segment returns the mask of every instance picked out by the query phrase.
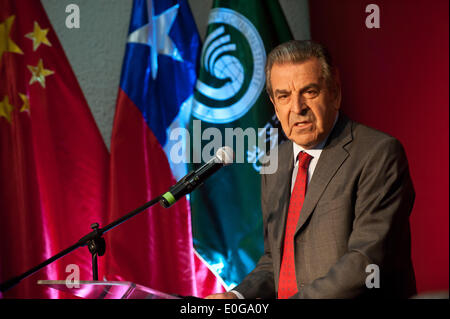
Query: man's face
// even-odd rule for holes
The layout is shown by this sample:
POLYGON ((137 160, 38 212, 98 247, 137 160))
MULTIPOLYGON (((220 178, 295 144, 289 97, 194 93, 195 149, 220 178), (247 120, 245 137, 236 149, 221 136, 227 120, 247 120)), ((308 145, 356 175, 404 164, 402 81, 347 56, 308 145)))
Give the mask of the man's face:
POLYGON ((271 70, 272 102, 274 105, 277 116, 281 123, 284 132, 289 139, 306 149, 313 147, 322 141, 332 129, 337 112, 340 106, 340 91, 331 92, 322 76, 322 71, 320 63, 318 59, 314 58, 301 63, 294 63, 274 64, 271 70))

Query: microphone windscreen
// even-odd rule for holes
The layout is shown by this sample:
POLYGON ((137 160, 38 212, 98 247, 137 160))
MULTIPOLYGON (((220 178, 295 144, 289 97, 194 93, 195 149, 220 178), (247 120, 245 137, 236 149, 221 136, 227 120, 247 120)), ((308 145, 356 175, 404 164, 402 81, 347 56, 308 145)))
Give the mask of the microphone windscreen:
POLYGON ((230 146, 223 146, 216 152, 216 156, 219 160, 219 161, 225 165, 228 165, 233 163, 234 159, 234 153, 230 146))

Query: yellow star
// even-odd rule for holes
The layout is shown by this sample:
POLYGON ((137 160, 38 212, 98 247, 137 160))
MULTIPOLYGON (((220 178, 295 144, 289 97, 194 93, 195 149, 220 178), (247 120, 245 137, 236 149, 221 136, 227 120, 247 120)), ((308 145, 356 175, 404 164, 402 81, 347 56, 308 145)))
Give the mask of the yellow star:
POLYGON ((19 54, 23 54, 22 50, 13 42, 9 36, 10 31, 15 17, 16 16, 12 15, 2 22, 0 22, 0 62, 4 52, 10 52, 19 54))
POLYGON ((54 72, 54 71, 46 69, 44 69, 44 68, 42 60, 41 58, 36 66, 27 65, 28 68, 32 74, 32 76, 29 83, 30 85, 34 83, 35 82, 39 82, 44 89, 45 87, 45 77, 55 73, 54 72))
POLYGON ((19 93, 19 95, 23 102, 23 104, 20 110, 20 112, 30 112, 30 106, 28 96, 25 94, 19 93))
POLYGON ((11 113, 13 109, 13 107, 10 103, 9 105, 9 100, 8 96, 4 96, 3 101, 0 101, 0 117, 5 117, 8 122, 11 122, 11 113))
POLYGON ((48 28, 46 29, 41 29, 38 23, 35 20, 34 24, 34 28, 33 32, 27 34, 24 36, 32 40, 33 40, 33 51, 36 51, 38 47, 39 47, 41 43, 48 45, 46 46, 51 46, 51 44, 47 38, 47 34, 49 30, 48 28))

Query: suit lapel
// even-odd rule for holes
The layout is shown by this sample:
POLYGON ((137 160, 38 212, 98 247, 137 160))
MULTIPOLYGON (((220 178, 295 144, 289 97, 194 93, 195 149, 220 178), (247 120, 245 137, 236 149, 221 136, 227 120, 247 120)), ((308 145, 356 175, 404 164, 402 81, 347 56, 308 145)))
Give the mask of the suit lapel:
POLYGON ((351 127, 351 122, 342 114, 341 114, 321 154, 312 178, 309 184, 296 229, 297 233, 308 219, 328 184, 344 161, 348 157, 348 153, 343 147, 352 140, 351 127))

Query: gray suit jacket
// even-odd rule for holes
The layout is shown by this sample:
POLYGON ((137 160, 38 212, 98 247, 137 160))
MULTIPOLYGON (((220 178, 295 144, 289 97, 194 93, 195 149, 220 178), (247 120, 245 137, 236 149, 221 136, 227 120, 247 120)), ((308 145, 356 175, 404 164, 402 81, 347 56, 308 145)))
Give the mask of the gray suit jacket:
MULTIPOLYGON (((388 135, 350 120, 341 114, 322 152, 307 190, 294 237, 295 264, 298 292, 293 298, 345 298, 368 297, 406 298, 416 293, 414 273, 411 260, 409 216, 413 206, 415 195, 404 150, 399 141, 388 135), (380 288, 367 288, 366 280, 373 284, 375 274, 372 269, 365 269, 370 264, 378 265, 380 288)), ((275 174, 262 174, 262 204, 264 231, 264 253, 255 268, 235 289, 247 298, 276 298, 286 219, 290 198, 291 177, 294 164, 292 142, 288 141, 278 147, 278 169, 275 174)))

